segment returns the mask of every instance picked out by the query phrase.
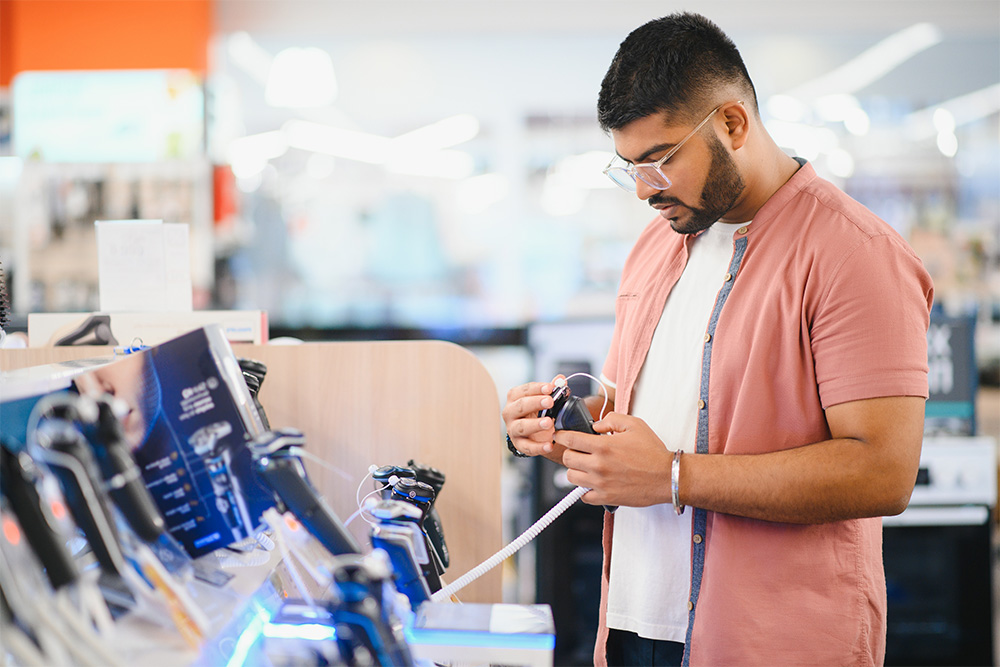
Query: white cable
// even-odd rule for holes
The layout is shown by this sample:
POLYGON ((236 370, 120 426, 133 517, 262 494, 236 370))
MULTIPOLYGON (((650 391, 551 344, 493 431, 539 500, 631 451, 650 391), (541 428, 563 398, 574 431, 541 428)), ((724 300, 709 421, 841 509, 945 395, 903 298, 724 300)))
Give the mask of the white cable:
POLYGON ((266 551, 273 551, 276 545, 272 539, 264 532, 260 531, 255 536, 257 544, 266 551))
POLYGON ((214 552, 217 557, 217 563, 220 567, 227 568, 258 567, 265 564, 272 558, 268 552, 257 550, 249 552, 239 553, 229 552, 227 553, 223 550, 218 550, 214 552))
POLYGON ((598 421, 603 418, 608 404, 609 398, 608 390, 601 380, 586 372, 576 372, 565 378, 566 382, 573 377, 582 376, 586 377, 596 382, 601 389, 604 396, 604 401, 599 416, 598 421))
POLYGON ((362 503, 361 496, 361 490, 368 478, 372 476, 377 467, 373 465, 371 465, 368 470, 368 472, 362 479, 357 488, 356 493, 356 506, 360 509, 362 503))
POLYGON ((231 544, 226 547, 234 551, 245 552, 253 551, 258 546, 258 542, 256 536, 249 536, 231 544))
POLYGON ((341 468, 335 466, 305 449, 301 447, 291 447, 288 453, 307 459, 316 463, 320 466, 339 475, 344 479, 348 481, 352 479, 351 475, 341 468))
POLYGON ((519 536, 505 547, 452 583, 436 592, 431 597, 431 601, 438 602, 448 600, 453 594, 498 565, 529 543, 569 507, 591 489, 581 487, 577 487, 566 496, 519 536))
POLYGON ((371 496, 380 493, 381 489, 377 489, 371 492, 370 492, 363 497, 359 503, 358 509, 343 523, 346 528, 353 520, 359 516, 370 525, 375 526, 374 522, 365 517, 364 512, 368 507, 365 503, 371 496))

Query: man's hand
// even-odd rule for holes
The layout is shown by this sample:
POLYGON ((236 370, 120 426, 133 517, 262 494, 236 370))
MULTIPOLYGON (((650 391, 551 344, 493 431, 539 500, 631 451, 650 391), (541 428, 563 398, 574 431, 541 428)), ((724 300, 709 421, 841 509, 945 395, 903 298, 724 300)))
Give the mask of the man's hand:
POLYGON ((641 507, 670 502, 670 470, 672 454, 646 423, 638 418, 613 412, 593 425, 598 436, 571 431, 559 431, 554 436, 556 444, 566 447, 561 461, 568 469, 567 478, 572 484, 592 489, 582 499, 589 504, 641 507))
POLYGON ((562 463, 563 446, 553 445, 553 437, 555 433, 553 420, 549 417, 539 418, 538 413, 553 406, 553 400, 550 395, 555 387, 555 381, 564 378, 559 374, 552 382, 542 383, 535 382, 522 385, 510 389, 507 396, 507 402, 501 413, 508 433, 516 449, 525 455, 532 456, 542 455, 557 463, 562 463))

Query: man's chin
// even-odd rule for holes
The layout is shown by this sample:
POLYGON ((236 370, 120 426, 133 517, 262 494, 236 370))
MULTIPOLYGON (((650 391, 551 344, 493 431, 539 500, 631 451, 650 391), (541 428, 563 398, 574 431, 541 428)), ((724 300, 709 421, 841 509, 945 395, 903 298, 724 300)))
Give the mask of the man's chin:
POLYGON ((667 221, 675 232, 686 234, 692 233, 699 230, 694 230, 690 228, 690 216, 684 216, 679 209, 674 208, 665 215, 661 212, 662 217, 667 221))
POLYGON ((712 226, 714 223, 705 224, 697 218, 691 215, 683 217, 675 216, 667 219, 672 229, 676 232, 682 234, 697 234, 712 226))

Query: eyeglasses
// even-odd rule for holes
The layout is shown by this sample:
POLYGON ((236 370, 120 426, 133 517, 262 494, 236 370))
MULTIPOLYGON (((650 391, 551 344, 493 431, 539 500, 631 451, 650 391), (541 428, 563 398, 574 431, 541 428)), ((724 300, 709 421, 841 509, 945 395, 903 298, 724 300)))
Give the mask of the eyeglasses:
POLYGON ((668 189, 671 185, 670 179, 662 172, 661 167, 693 136, 723 107, 721 105, 711 111, 695 128, 661 158, 655 162, 635 164, 629 163, 616 155, 603 171, 615 184, 627 191, 636 192, 636 178, 640 179, 649 186, 659 190, 668 189))

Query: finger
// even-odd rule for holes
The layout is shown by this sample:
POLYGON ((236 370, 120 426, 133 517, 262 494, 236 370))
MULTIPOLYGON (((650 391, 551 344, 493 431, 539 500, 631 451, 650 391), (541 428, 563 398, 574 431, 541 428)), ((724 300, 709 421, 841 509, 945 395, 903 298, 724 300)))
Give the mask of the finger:
POLYGON ((547 395, 551 393, 553 389, 552 383, 531 382, 514 387, 508 391, 507 402, 512 403, 528 396, 547 395))
POLYGON ((601 434, 623 432, 629 430, 634 424, 635 418, 621 413, 611 412, 606 415, 599 421, 593 423, 593 427, 596 432, 601 434))
MULTIPOLYGON (((509 401, 502 411, 502 416, 507 423, 514 421, 514 420, 536 415, 538 412, 553 407, 553 400, 548 393, 537 393, 524 396, 509 401)), ((549 385, 538 385, 543 387, 549 385)))
POLYGON ((576 431, 561 430, 554 433, 553 441, 568 448, 568 449, 589 454, 593 453, 603 444, 601 440, 603 436, 578 432, 576 431))
POLYGON ((591 489, 580 498, 587 504, 595 505, 600 504, 605 504, 601 500, 602 496, 600 491, 591 488, 585 474, 575 470, 567 470, 566 480, 575 486, 591 489))
POLYGON ((542 418, 528 418, 515 420, 509 424, 508 434, 514 439, 530 439, 539 442, 550 442, 554 433, 554 427, 553 420, 549 417, 542 418))

